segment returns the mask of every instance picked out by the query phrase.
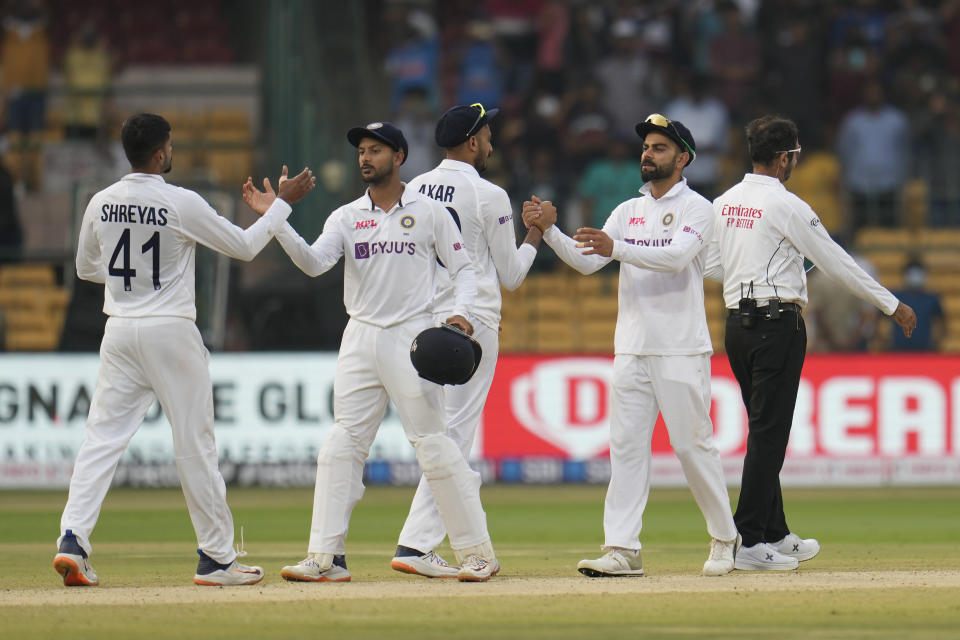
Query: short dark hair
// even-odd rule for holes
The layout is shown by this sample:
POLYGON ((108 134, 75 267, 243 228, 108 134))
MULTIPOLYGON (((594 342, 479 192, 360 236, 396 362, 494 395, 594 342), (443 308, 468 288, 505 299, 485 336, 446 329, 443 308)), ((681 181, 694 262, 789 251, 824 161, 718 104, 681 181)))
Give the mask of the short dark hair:
POLYGON ((768 115, 751 121, 746 128, 746 135, 750 157, 754 164, 769 165, 779 152, 795 148, 798 141, 798 129, 796 124, 791 120, 778 116, 768 115))
POLYGON ((121 139, 126 156, 132 167, 137 168, 144 167, 156 151, 164 146, 169 138, 171 129, 169 122, 161 116, 147 113, 142 113, 131 117, 124 122, 121 132, 121 139))

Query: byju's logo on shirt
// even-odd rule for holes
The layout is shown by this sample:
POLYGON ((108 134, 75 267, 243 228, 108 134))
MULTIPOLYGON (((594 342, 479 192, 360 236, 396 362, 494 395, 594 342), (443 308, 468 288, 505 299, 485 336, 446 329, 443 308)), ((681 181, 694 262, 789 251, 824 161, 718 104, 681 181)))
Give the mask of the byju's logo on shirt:
POLYGON ((415 242, 397 241, 386 241, 384 242, 359 242, 355 243, 355 259, 358 260, 366 259, 379 254, 388 254, 399 255, 403 254, 410 255, 415 255, 415 242))
POLYGON ((501 226, 502 225, 512 220, 513 216, 511 215, 507 215, 509 216, 503 216, 498 218, 498 222, 501 226))

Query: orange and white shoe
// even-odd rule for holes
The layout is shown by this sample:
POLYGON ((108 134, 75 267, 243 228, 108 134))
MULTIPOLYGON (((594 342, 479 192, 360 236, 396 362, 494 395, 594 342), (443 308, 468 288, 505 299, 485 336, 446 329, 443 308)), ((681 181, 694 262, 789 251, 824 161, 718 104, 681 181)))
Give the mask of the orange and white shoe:
POLYGON ((351 575, 347 569, 344 555, 339 555, 315 553, 310 553, 306 558, 295 565, 285 566, 281 571, 281 577, 289 581, 318 582, 346 582, 351 580, 351 575))
POLYGON ((86 551, 82 548, 71 530, 67 530, 60 543, 58 552, 53 561, 54 568, 63 578, 64 586, 97 586, 99 582, 98 577, 89 562, 86 551))
POLYGON ((449 564, 438 554, 432 550, 424 555, 417 550, 407 547, 399 546, 396 555, 391 562, 391 568, 400 572, 423 576, 429 578, 458 578, 460 568, 449 564))
POLYGON ((264 570, 258 566, 248 566, 240 563, 235 559, 230 563, 224 564, 218 563, 198 549, 199 559, 197 572, 194 578, 194 583, 201 586, 234 586, 251 585, 259 583, 264 578, 264 570))

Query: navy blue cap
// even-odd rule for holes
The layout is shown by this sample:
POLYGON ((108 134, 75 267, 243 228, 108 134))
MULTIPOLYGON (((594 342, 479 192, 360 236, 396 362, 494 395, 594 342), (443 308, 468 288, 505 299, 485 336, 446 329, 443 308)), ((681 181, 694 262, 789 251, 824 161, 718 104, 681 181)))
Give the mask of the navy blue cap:
POLYGON ((389 122, 375 122, 367 124, 363 127, 355 127, 348 131, 347 138, 353 146, 358 147, 363 138, 368 137, 377 139, 385 143, 395 150, 403 152, 404 156, 401 165, 405 162, 408 156, 408 144, 401 130, 389 122))
POLYGON ((696 145, 691 131, 680 122, 675 120, 670 120, 659 114, 653 114, 643 122, 637 124, 635 128, 636 132, 641 139, 645 139, 646 135, 651 132, 657 132, 667 136, 677 144, 680 148, 681 152, 690 152, 690 157, 685 166, 690 164, 696 158, 696 145), (666 126, 654 124, 651 120, 658 117, 661 118, 666 122, 666 126))
POLYGON ((474 105, 458 105, 451 108, 442 115, 437 124, 435 134, 435 140, 440 147, 449 148, 458 146, 474 135, 494 118, 500 110, 496 108, 484 110, 482 106, 478 103, 474 105))

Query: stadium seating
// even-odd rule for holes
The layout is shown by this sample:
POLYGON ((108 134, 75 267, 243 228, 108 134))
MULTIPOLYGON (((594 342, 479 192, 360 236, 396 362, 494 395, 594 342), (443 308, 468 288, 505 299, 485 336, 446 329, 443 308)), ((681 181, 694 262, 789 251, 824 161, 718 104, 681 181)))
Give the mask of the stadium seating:
POLYGON ((0 266, 0 315, 2 319, 4 346, 7 351, 49 351, 57 348, 70 295, 64 288, 57 285, 54 267, 49 264, 28 264, 0 266))

